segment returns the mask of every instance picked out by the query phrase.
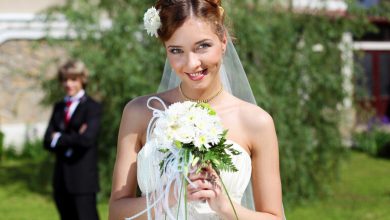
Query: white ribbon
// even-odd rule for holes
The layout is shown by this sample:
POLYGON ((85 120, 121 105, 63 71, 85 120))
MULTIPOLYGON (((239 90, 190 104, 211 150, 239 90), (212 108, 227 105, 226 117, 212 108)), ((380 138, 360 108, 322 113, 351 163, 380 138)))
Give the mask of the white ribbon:
MULTIPOLYGON (((195 169, 190 170, 191 166, 191 159, 186 164, 182 157, 182 153, 183 149, 179 149, 174 146, 167 147, 170 154, 164 161, 163 168, 164 172, 163 175, 155 175, 155 182, 159 183, 153 193, 149 192, 149 188, 146 188, 146 209, 126 219, 127 220, 132 220, 146 213, 148 217, 148 220, 152 219, 151 209, 154 208, 155 219, 158 220, 165 218, 164 213, 170 220, 174 220, 176 219, 169 206, 169 197, 172 184, 174 184, 173 192, 174 197, 177 201, 181 200, 181 207, 178 207, 177 215, 181 213, 179 219, 184 219, 184 215, 185 215, 183 206, 186 201, 183 200, 183 195, 179 198, 179 193, 182 188, 186 191, 186 186, 183 185, 182 178, 184 177, 188 183, 195 187, 197 186, 188 178, 187 174, 195 172, 195 169), (179 211, 183 209, 183 213, 179 211)), ((160 117, 164 115, 167 108, 163 100, 158 97, 152 96, 147 101, 147 107, 153 111, 153 115, 148 125, 146 140, 148 142, 152 133, 155 123, 160 117), (164 109, 162 110, 153 107, 149 104, 153 100, 158 100, 164 109)), ((161 172, 158 166, 154 172, 159 173, 161 172)), ((189 158, 192 158, 191 154, 189 158)))

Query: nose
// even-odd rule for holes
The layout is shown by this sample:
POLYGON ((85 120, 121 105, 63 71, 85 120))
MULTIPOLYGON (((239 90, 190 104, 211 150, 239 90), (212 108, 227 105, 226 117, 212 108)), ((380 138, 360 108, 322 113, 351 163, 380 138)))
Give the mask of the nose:
POLYGON ((71 81, 71 79, 67 78, 65 79, 63 80, 65 81, 63 81, 65 85, 70 85, 71 81))
POLYGON ((201 60, 198 54, 190 52, 188 55, 186 64, 188 71, 192 72, 193 71, 197 71, 201 65, 201 60))

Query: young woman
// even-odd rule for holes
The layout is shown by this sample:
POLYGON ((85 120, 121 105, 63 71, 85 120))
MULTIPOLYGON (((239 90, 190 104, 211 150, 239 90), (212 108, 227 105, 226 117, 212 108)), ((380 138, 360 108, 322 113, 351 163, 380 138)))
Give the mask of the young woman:
MULTIPOLYGON (((128 103, 124 109, 119 133, 117 155, 114 171, 109 214, 110 219, 122 219, 136 215, 148 208, 145 192, 152 192, 157 183, 145 181, 154 172, 147 168, 156 158, 144 152, 143 148, 147 143, 147 128, 153 115, 150 105, 155 109, 175 103, 188 100, 209 103, 220 118, 225 129, 228 129, 227 139, 241 154, 232 158, 239 172, 220 174, 233 201, 233 209, 217 175, 214 170, 209 169, 199 174, 190 174, 189 178, 197 187, 187 186, 189 219, 236 219, 234 209, 239 219, 284 219, 283 213, 277 139, 273 121, 270 115, 259 107, 244 100, 250 100, 252 94, 244 73, 237 72, 242 68, 224 26, 224 11, 219 0, 158 0, 155 6, 157 10, 151 15, 144 15, 151 22, 147 29, 149 33, 158 37, 164 43, 168 61, 165 75, 174 74, 170 76, 164 76, 161 88, 168 90, 155 94, 137 98, 128 103), (137 184, 143 193, 141 197, 136 196, 137 184), (149 99, 156 96, 159 101, 149 99)), ((169 195, 169 206, 175 213, 178 203, 173 195, 169 195)), ((137 219, 148 219, 146 212, 137 219)), ((156 219, 162 218, 159 213, 152 213, 156 219)))

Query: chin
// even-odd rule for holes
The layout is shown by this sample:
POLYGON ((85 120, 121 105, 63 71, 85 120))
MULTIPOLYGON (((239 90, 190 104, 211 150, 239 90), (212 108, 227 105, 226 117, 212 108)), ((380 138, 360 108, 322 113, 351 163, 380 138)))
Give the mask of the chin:
POLYGON ((75 92, 66 92, 66 95, 69 96, 74 96, 75 94, 75 92))

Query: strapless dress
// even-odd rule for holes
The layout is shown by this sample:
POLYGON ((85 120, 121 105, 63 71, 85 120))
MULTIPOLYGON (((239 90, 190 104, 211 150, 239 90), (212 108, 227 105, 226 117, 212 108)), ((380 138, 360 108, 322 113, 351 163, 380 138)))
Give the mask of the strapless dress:
MULTIPOLYGON (((232 144, 235 149, 241 152, 241 154, 232 156, 232 160, 238 170, 237 172, 221 172, 221 177, 232 200, 237 203, 242 204, 244 194, 250 181, 252 169, 250 156, 240 145, 233 141, 227 140, 227 144, 232 144)), ((159 163, 163 158, 161 153, 155 148, 153 143, 147 142, 137 155, 137 179, 140 190, 145 195, 146 192, 153 192, 156 188, 158 184, 163 184, 160 182, 156 182, 156 176, 161 174, 155 170, 159 170, 159 163)), ((209 206, 207 202, 189 202, 187 205, 188 220, 216 220, 221 219, 209 206)), ((177 205, 171 208, 172 213, 176 213, 178 208, 177 205)))

